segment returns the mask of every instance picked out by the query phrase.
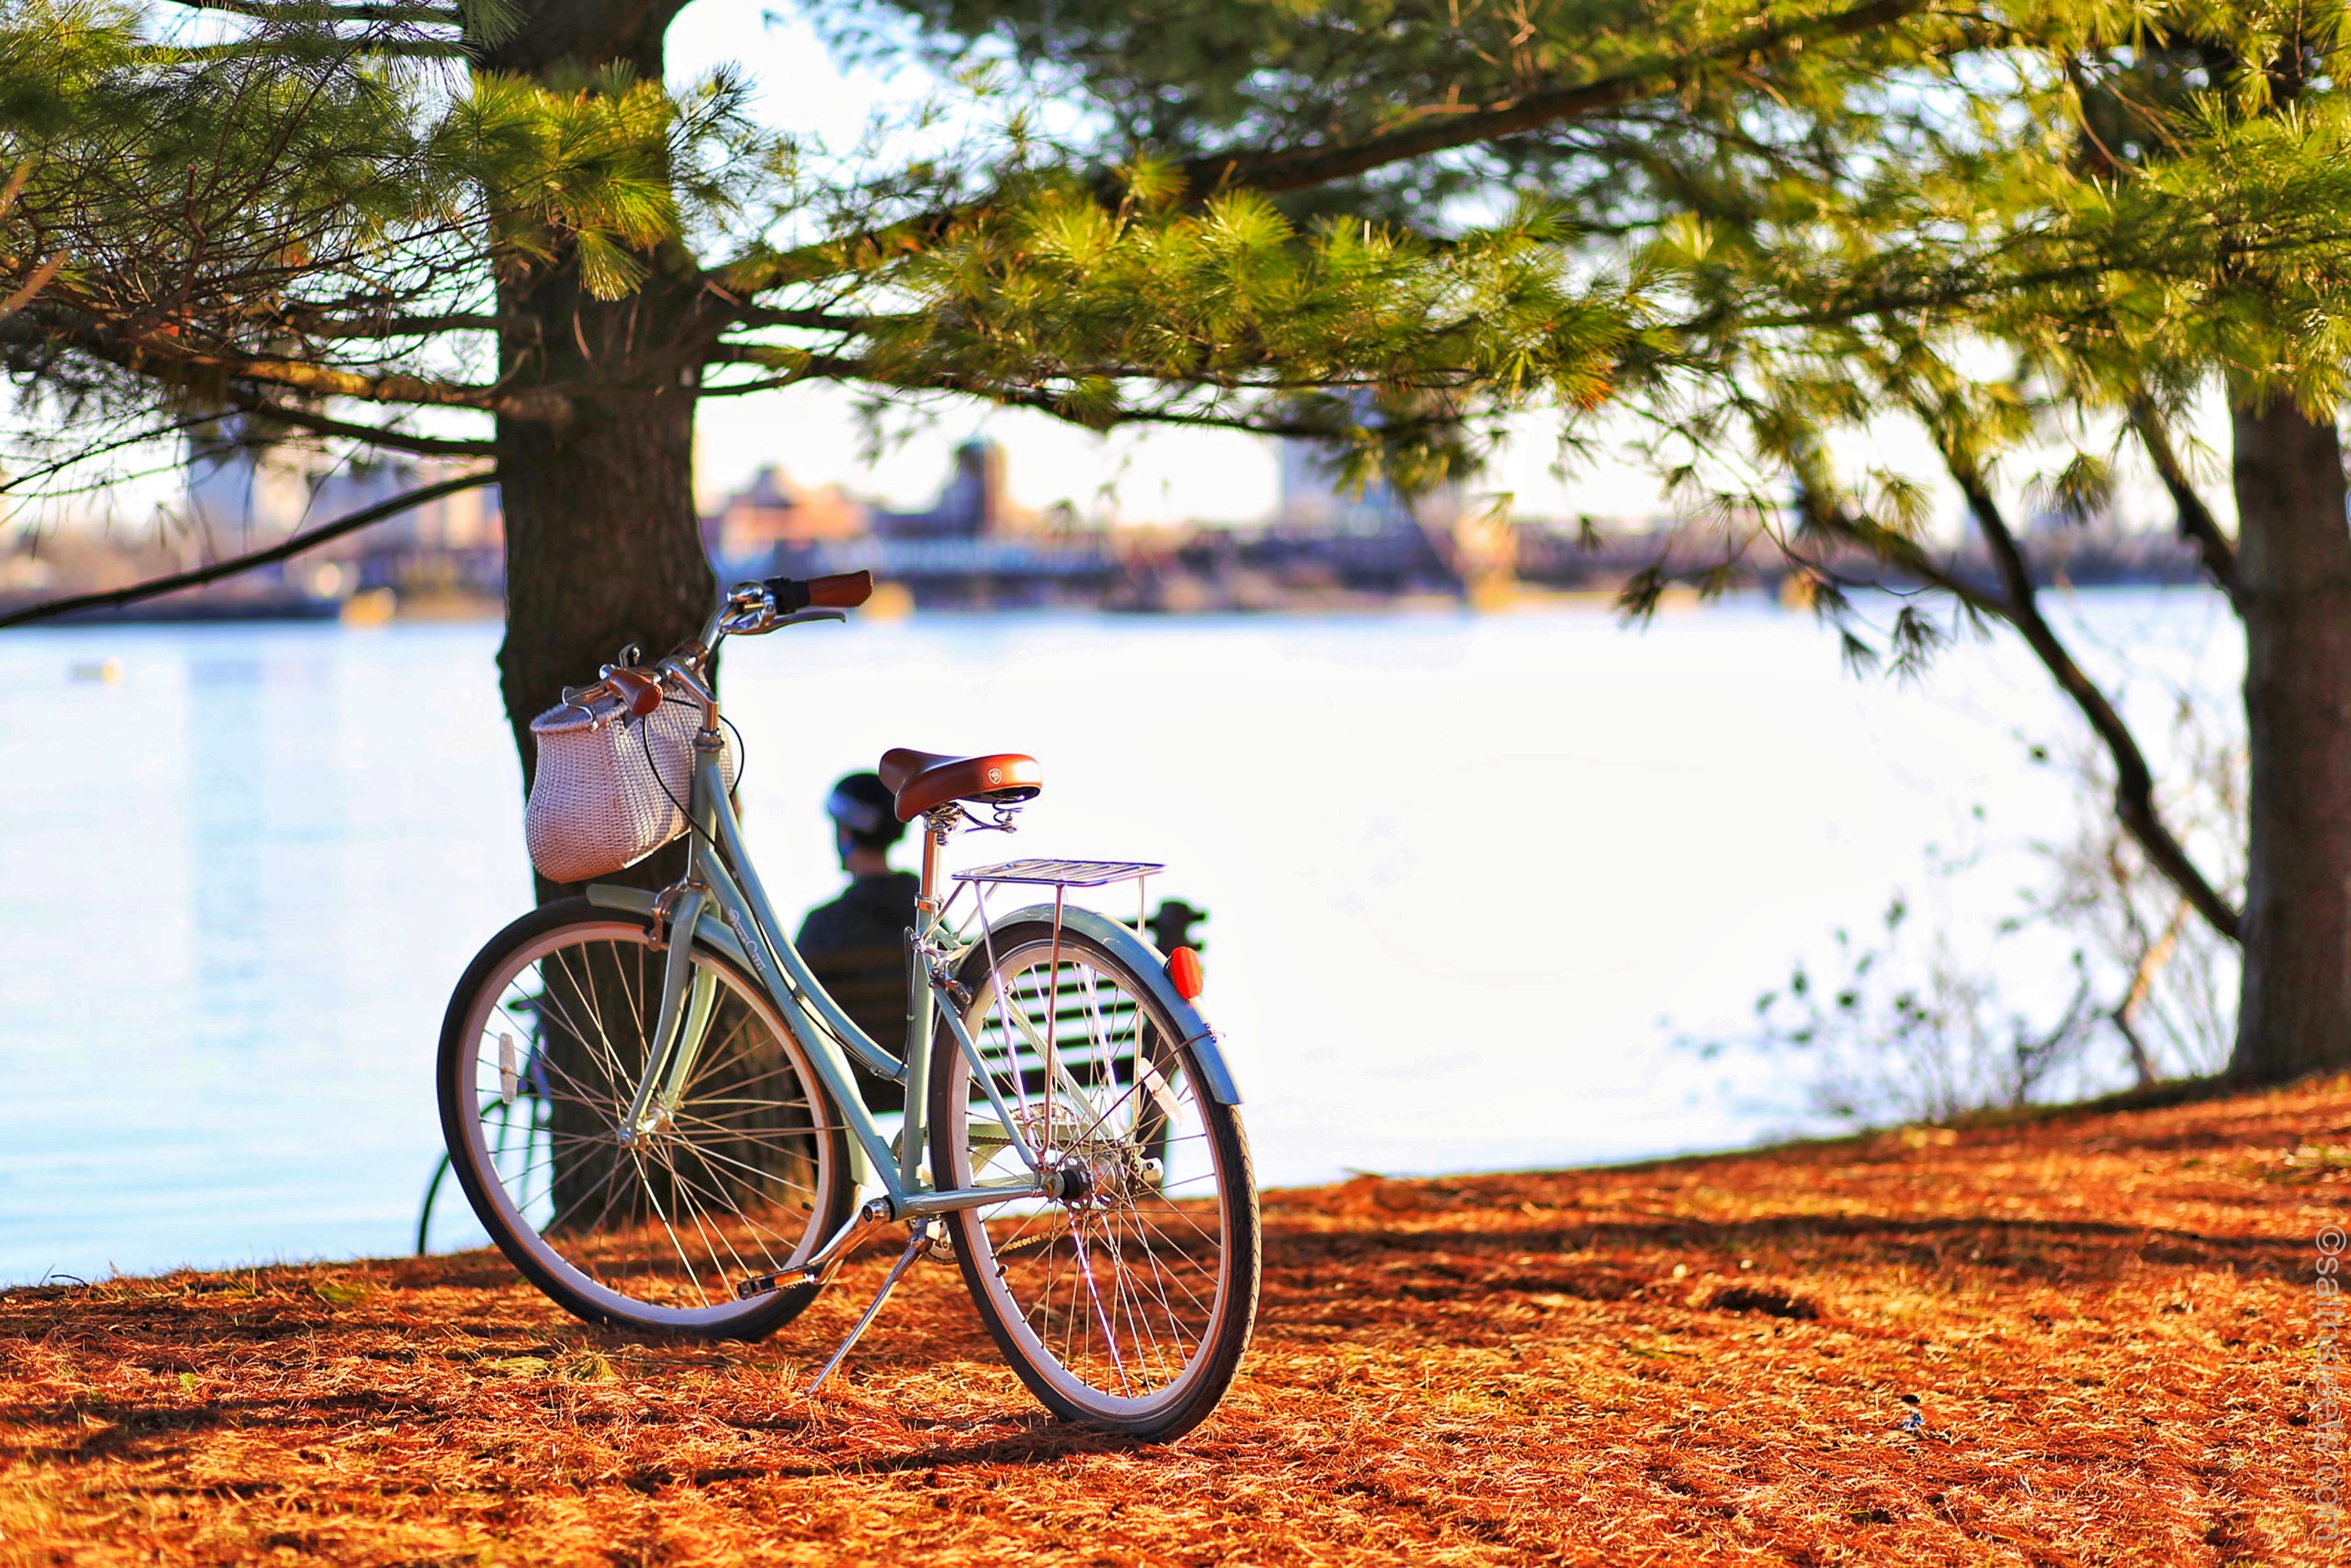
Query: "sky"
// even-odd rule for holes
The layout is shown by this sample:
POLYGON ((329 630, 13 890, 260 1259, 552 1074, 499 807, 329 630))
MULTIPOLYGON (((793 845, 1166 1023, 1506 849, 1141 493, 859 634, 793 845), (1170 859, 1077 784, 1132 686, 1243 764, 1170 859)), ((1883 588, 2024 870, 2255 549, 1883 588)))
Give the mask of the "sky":
MULTIPOLYGON (((1133 429, 1101 437, 1038 413, 968 406, 953 410, 874 463, 867 461, 852 392, 814 385, 737 399, 705 399, 699 409, 698 486, 707 505, 771 462, 801 485, 837 485, 900 507, 927 504, 946 476, 955 445, 983 434, 1007 449, 1009 487, 1017 504, 1041 508, 1066 500, 1085 515, 1130 523, 1262 521, 1273 512, 1278 494, 1278 461, 1270 442, 1235 433, 1133 429)), ((759 89, 756 113, 777 129, 820 136, 835 150, 852 146, 876 108, 921 94, 926 78, 911 68, 890 80, 838 67, 811 26, 796 14, 768 10, 757 0, 695 0, 672 26, 666 43, 672 80, 687 81, 720 65, 738 65, 759 89)), ((1572 486, 1552 473, 1556 438, 1531 419, 1479 486, 1510 493, 1520 515, 1647 517, 1666 510, 1654 481, 1627 464, 1609 465, 1581 474, 1572 486)))

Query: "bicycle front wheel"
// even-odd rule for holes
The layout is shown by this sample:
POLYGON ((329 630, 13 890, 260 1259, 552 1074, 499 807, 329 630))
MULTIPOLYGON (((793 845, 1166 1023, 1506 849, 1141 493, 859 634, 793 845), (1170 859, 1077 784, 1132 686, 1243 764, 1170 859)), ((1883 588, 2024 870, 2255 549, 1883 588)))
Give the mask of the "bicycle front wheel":
POLYGON ((480 1222, 517 1269, 565 1309, 597 1325, 714 1338, 756 1338, 794 1316, 816 1292, 807 1287, 737 1299, 742 1280, 793 1267, 847 1219, 855 1197, 843 1128, 806 1055, 755 979, 713 949, 697 944, 677 1045, 646 1116, 626 1124, 655 1029, 667 951, 650 946, 648 922, 574 898, 546 905, 494 937, 462 978, 445 1018, 438 1071, 442 1122, 454 1168, 480 1222))
POLYGON ((1141 1438, 1173 1438, 1207 1418, 1231 1384, 1252 1331, 1259 1276, 1259 1214, 1249 1156, 1238 1114, 1208 1094, 1192 1052, 1147 985, 1105 945, 1050 921, 1019 921, 996 930, 967 957, 960 979, 971 997, 964 1019, 979 1059, 975 1064, 948 1033, 935 1046, 930 1083, 935 1178, 943 1188, 1022 1179, 1034 1163, 1056 1196, 956 1214, 956 1255, 984 1322, 1019 1377, 1061 1417, 1141 1438))

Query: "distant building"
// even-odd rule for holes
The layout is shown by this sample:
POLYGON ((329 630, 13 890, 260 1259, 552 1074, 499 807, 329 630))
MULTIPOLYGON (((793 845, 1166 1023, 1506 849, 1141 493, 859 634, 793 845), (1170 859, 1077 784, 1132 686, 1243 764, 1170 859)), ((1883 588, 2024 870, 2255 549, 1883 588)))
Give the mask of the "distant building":
MULTIPOLYGON (((365 465, 329 465, 320 453, 298 447, 270 447, 218 434, 189 440, 187 455, 185 514, 206 559, 259 548, 465 472, 468 465, 445 460, 401 458, 365 465)), ((258 575, 325 598, 340 597, 363 588, 390 587, 408 591, 496 593, 503 574, 503 519, 495 486, 486 486, 446 495, 313 548, 258 575)))
POLYGON ((228 554, 277 540, 298 525, 310 499, 310 476, 299 462, 275 452, 256 449, 226 428, 193 433, 187 442, 185 516, 208 554, 228 554))
POLYGON ((724 574, 803 576, 865 569, 912 590, 919 602, 984 603, 1100 602, 1113 562, 1099 532, 1072 526, 1064 507, 1038 514, 1011 502, 1005 453, 991 441, 975 440, 959 446, 939 497, 927 508, 902 511, 867 506, 837 490, 799 492, 775 467, 765 468, 703 519, 705 534, 724 574))
POLYGON ((1279 442, 1280 501, 1275 523, 1282 530, 1315 534, 1374 535, 1415 529, 1426 519, 1447 527, 1463 507, 1459 486, 1448 483, 1416 502, 1407 500, 1386 478, 1374 478, 1357 492, 1345 487, 1333 475, 1329 448, 1320 442, 1284 438, 1279 442))
POLYGON ((991 441, 977 438, 956 447, 952 471, 936 502, 929 508, 916 512, 876 511, 873 531, 887 538, 987 538, 1032 532, 1037 520, 1008 499, 1007 458, 1002 447, 991 441))
MULTIPOLYGON (((503 551, 503 517, 495 486, 457 492, 408 509, 320 548, 320 559, 343 559, 370 554, 503 551)), ((360 467, 339 468, 318 477, 309 503, 308 522, 316 525, 388 501, 404 492, 457 476, 471 465, 444 460, 398 459, 360 467)))
POLYGON ((1411 513, 1403 497, 1384 479, 1374 480, 1359 493, 1348 493, 1332 475, 1328 450, 1322 443, 1285 438, 1279 443, 1280 498, 1276 522, 1284 529, 1317 533, 1377 533, 1412 525, 1411 513))
POLYGON ((722 561, 763 560, 778 549, 863 537, 869 528, 869 509, 837 486, 805 491, 791 485, 780 469, 771 464, 758 470, 747 487, 726 497, 717 511, 703 519, 705 546, 722 561))
MULTIPOLYGON (((503 515, 496 486, 485 486, 444 496, 318 547, 298 559, 312 591, 330 597, 362 590, 391 588, 403 597, 490 597, 502 593, 504 575, 503 515)), ((413 489, 457 476, 473 465, 446 460, 405 458, 328 472, 317 480, 307 520, 313 526, 378 505, 413 489)))

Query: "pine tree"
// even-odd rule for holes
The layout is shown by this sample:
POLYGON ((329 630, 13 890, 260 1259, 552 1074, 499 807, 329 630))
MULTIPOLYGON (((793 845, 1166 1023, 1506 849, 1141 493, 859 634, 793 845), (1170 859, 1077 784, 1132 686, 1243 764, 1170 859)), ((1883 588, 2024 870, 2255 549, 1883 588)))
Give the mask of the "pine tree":
MULTIPOLYGON (((1313 434, 1410 486, 1460 468, 1496 413, 1629 405, 1678 442, 1688 476, 1724 453, 1761 470, 1740 516, 1813 570, 1833 617, 1852 554, 1930 573, 1904 485, 1855 486, 1828 462, 1834 433, 1895 399, 1928 427, 1996 542, 1990 474, 2040 406, 2119 409, 2157 452, 2167 416, 2199 384, 2226 382, 2236 413, 2240 539, 2181 512, 2249 622, 2255 760, 2252 897, 2241 916, 2177 853, 2095 693, 2067 685, 2116 756, 2124 821, 2214 924, 2247 940, 2244 1072, 2274 1078, 2351 1053, 2351 647, 2338 600, 2351 584, 2333 418, 2344 359, 2347 129, 2334 71, 2335 10, 2053 0, 1987 9, 1922 0, 1644 1, 1216 0, 1168 12, 1071 0, 908 0, 818 9, 844 49, 925 55, 967 89, 966 143, 894 166, 831 162, 746 120, 739 82, 664 85, 671 0, 188 0, 205 33, 79 0, 15 0, 0 18, 0 160, 14 172, 0 229, 0 349, 44 430, 89 456, 94 419, 236 422, 261 434, 491 459, 508 517, 508 626, 499 668, 516 735, 561 685, 626 642, 660 649, 690 632, 712 595, 690 496, 693 411, 701 399, 820 379, 896 398, 968 397, 1041 409, 1095 428, 1152 421, 1313 434), (1048 137, 1029 104, 1077 102, 1076 130, 1048 137), (2012 366, 1987 386, 1959 368, 1989 345, 2012 366)), ((2066 685, 2065 661, 2015 580, 1970 603, 2013 623, 2066 685)), ((1896 655, 1923 653, 1932 628, 1903 617, 1896 655)))
MULTIPOLYGON (((1402 4, 1221 5, 1174 17, 1071 0, 893 0, 928 36, 1006 51, 1048 80, 1088 92, 1127 140, 1210 163, 1222 145, 1279 132, 1344 145, 1445 130, 1554 99, 1562 81, 1625 80, 1646 47, 1678 55, 1673 96, 1635 94, 1426 149, 1404 172, 1357 168, 1314 199, 1434 227, 1481 192, 1546 202, 1587 261, 1643 279, 1609 391, 1648 421, 1660 466, 1694 505, 1725 521, 1727 561, 1760 549, 1790 559, 1859 656, 1854 588, 1883 578, 1944 590, 1970 618, 2009 626, 2030 646, 2110 754, 2118 821, 2198 915, 2245 953, 2236 1076, 2269 1082, 2351 1063, 2351 551, 2335 415, 2346 361, 2344 272, 2351 230, 2351 131, 2337 6, 2048 4, 1814 10, 1805 25, 1839 34, 1700 63, 1675 46, 1719 24, 1706 9, 1402 4), (2165 822, 2142 747, 2041 609, 2026 547, 2001 512, 1995 478, 2020 445, 2099 419, 2131 432, 2177 503, 2179 528, 2246 625, 2252 779, 2248 899, 2238 909, 2165 822), (1893 413, 1926 429, 2000 570, 1997 583, 1965 581, 1921 538, 1924 493, 1914 476, 1838 473, 1835 437, 1893 413), (2231 406, 2237 535, 2223 531, 2184 468, 2172 428, 2198 391, 2220 386, 2231 406)), ((2105 457, 2085 450, 2051 484, 2062 507, 2094 508, 2111 480, 2105 457)), ((1949 635, 1938 620, 1908 607, 1889 628, 1896 665, 1915 667, 1949 635)), ((833 8, 846 41, 885 45, 867 9, 833 8)), ((1653 604, 1661 575, 1635 583, 1630 606, 1653 604)))

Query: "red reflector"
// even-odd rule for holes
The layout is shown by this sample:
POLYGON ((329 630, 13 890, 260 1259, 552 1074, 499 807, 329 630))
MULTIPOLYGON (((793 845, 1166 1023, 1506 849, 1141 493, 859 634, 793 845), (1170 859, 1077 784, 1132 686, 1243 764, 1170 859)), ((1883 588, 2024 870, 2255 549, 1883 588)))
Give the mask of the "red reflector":
POLYGON ((1179 995, 1186 1000, 1197 999, 1205 988, 1205 976, 1201 962, 1196 951, 1187 946, 1176 948, 1165 966, 1169 978, 1179 995))

